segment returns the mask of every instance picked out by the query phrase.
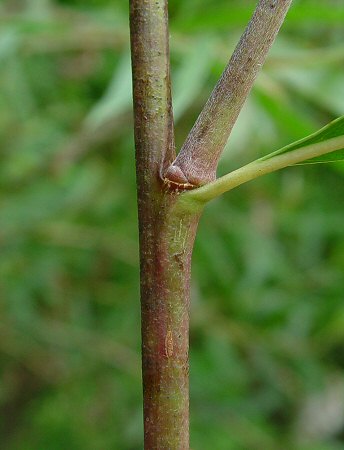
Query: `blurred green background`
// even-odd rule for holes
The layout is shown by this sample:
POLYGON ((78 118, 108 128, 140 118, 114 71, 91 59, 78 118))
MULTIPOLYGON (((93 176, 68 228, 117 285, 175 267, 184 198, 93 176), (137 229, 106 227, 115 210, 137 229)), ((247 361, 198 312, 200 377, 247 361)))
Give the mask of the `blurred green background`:
MULTIPOLYGON (((6 450, 140 450, 142 444, 137 226, 127 2, 120 0, 2 0, 0 6, 0 313, 0 448, 6 450)), ((344 167, 341 163, 290 168, 242 186, 209 205, 201 221, 193 262, 191 329, 191 445, 193 450, 344 450, 344 167)), ((295 0, 289 16, 237 124, 221 163, 221 174, 311 132, 344 113, 344 4, 340 1, 295 0)), ((252 1, 218 0, 170 0, 172 70, 177 145, 182 142, 220 74, 253 8, 252 1)))

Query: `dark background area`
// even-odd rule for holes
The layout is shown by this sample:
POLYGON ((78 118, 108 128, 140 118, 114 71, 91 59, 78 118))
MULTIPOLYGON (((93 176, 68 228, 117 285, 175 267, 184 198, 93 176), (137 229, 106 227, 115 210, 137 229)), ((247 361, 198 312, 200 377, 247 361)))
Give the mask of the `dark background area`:
MULTIPOLYGON (((0 3, 0 306, 0 447, 5 450, 142 450, 138 247, 127 2, 119 0, 5 0, 0 3)), ((210 204, 202 218, 195 248, 193 266, 191 324, 191 446, 193 450, 333 450, 344 449, 344 163, 290 168, 244 185, 210 204)), ((281 33, 241 115, 221 162, 221 174, 312 132, 344 113, 344 6, 342 1, 295 0, 281 33)), ((172 72, 177 145, 181 145, 229 57, 253 9, 252 1, 170 0, 172 72)))

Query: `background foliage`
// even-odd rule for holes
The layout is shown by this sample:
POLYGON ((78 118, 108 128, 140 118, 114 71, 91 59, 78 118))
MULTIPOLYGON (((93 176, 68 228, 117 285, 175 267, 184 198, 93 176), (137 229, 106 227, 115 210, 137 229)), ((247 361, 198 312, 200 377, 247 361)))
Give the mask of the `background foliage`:
MULTIPOLYGON (((3 0, 0 6, 0 153, 0 312, 0 415, 1 448, 8 450, 139 450, 142 446, 137 233, 127 3, 119 0, 3 0)), ((291 168, 245 185, 211 204, 203 217, 195 247, 192 289, 191 373, 192 448, 224 450, 332 450, 344 448, 344 305, 343 301, 344 241, 344 167, 340 164, 291 168)), ((242 114, 221 163, 220 174, 313 131, 344 112, 344 6, 342 1, 295 0, 282 32, 242 114)), ((251 1, 170 0, 174 104, 178 146, 183 141, 228 58, 253 8, 251 1)))

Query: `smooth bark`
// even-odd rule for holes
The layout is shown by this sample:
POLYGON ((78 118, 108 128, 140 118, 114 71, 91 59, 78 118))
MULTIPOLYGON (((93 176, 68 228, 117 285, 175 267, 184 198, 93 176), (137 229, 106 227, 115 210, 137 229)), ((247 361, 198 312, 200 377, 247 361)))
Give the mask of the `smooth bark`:
POLYGON ((199 211, 189 212, 175 206, 178 194, 161 180, 161 172, 174 158, 173 126, 170 89, 167 14, 167 3, 162 0, 131 0, 130 9, 134 104, 140 250, 142 347, 142 363, 144 410, 144 446, 146 450, 188 450, 189 443, 189 297, 191 254, 199 215, 199 211))

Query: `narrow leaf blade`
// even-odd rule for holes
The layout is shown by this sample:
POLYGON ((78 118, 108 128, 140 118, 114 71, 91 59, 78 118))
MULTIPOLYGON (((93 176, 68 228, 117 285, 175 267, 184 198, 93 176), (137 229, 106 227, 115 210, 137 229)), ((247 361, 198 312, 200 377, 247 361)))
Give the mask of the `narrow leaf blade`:
MULTIPOLYGON (((344 136, 344 116, 341 116, 316 132, 302 139, 288 145, 272 153, 261 158, 260 160, 264 161, 289 152, 316 144, 325 142, 338 137, 344 136)), ((340 161, 344 161, 344 144, 343 148, 337 149, 331 152, 297 163, 298 165, 301 164, 324 163, 340 161)))

